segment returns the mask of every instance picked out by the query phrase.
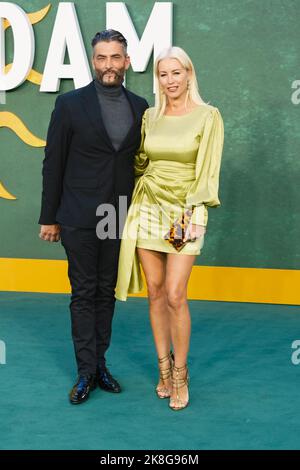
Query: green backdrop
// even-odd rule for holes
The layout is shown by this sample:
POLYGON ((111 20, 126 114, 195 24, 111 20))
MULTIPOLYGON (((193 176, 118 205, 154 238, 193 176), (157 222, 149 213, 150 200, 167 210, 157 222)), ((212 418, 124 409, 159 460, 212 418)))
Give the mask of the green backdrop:
MULTIPOLYGON (((298 130, 300 109, 291 99, 293 82, 300 78, 300 44, 299 39, 300 8, 299 0, 178 0, 174 2, 173 44, 183 47, 190 55, 195 65, 202 97, 221 110, 225 126, 225 142, 221 174, 220 190, 221 208, 209 210, 209 224, 203 253, 195 264, 267 268, 298 269, 300 259, 300 194, 299 190, 300 172, 300 134, 298 130)), ((25 144, 9 129, 0 127, 0 179, 8 190, 17 197, 16 202, 0 198, 0 257, 21 258, 65 259, 64 252, 60 244, 48 244, 38 239, 43 148, 33 148, 25 144)), ((45 140, 50 116, 57 93, 39 93, 39 87, 27 81, 21 87, 6 94, 6 105, 0 105, 0 111, 9 111, 18 115, 33 134, 45 140)), ((90 40, 94 33, 106 27, 105 2, 98 0, 74 1, 88 54, 90 50, 90 40)), ((36 42, 36 54, 33 68, 42 74, 59 1, 51 1, 52 8, 44 20, 34 26, 36 42)), ((127 87, 152 103, 152 60, 144 74, 130 72, 127 76, 127 87)), ((140 37, 155 2, 148 0, 127 0, 126 5, 140 37)), ((15 2, 29 13, 39 10, 47 5, 47 0, 15 2)), ((72 80, 62 80, 60 94, 73 88, 72 80)), ((10 61, 13 48, 10 30, 6 34, 10 61)))

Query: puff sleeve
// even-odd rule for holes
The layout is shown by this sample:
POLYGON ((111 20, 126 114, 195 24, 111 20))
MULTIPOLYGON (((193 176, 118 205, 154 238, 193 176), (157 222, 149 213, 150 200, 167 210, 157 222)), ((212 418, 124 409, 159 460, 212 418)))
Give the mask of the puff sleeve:
POLYGON ((218 197, 219 177, 224 138, 224 127, 222 118, 218 108, 213 107, 209 112, 205 120, 196 160, 195 179, 188 192, 186 199, 187 206, 195 206, 192 218, 192 223, 206 226, 207 222, 207 211, 206 206, 213 207, 219 206, 220 202, 218 197))
POLYGON ((149 161, 149 160, 145 152, 144 147, 145 136, 147 128, 147 120, 148 110, 147 108, 143 115, 142 119, 141 130, 141 140, 139 148, 134 158, 134 164, 135 182, 137 182, 137 179, 141 176, 142 176, 148 165, 149 161))

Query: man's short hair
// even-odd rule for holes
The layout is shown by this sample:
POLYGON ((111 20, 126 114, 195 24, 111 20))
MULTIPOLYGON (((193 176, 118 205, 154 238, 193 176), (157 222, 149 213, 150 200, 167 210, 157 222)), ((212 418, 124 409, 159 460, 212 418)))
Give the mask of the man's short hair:
POLYGON ((97 43, 105 41, 106 42, 116 41, 122 44, 124 50, 125 56, 127 53, 127 41, 123 35, 118 31, 111 29, 110 29, 99 32, 98 31, 92 40, 91 44, 93 48, 94 48, 97 43))

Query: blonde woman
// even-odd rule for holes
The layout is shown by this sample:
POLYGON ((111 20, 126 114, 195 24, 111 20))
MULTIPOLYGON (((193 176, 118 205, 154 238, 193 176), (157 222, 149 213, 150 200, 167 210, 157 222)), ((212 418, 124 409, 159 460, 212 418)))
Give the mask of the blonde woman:
POLYGON ((160 376, 156 391, 159 398, 170 398, 169 405, 172 410, 182 410, 189 404, 188 382, 189 378, 187 363, 191 330, 191 322, 187 299, 187 287, 193 264, 203 245, 208 216, 207 207, 216 207, 220 205, 218 194, 219 176, 224 134, 223 122, 218 108, 205 103, 199 93, 194 67, 191 60, 184 50, 178 47, 172 47, 161 52, 155 63, 156 91, 155 106, 146 110, 143 119, 141 146, 135 158, 136 184, 123 233, 120 253, 118 278, 115 295, 118 300, 127 300, 127 293, 136 293, 143 288, 139 262, 141 263, 147 284, 151 325, 158 357, 160 376), (178 252, 164 237, 171 225, 187 208, 193 208, 193 213, 185 239, 189 242, 178 252), (174 355, 169 352, 173 349, 174 355))

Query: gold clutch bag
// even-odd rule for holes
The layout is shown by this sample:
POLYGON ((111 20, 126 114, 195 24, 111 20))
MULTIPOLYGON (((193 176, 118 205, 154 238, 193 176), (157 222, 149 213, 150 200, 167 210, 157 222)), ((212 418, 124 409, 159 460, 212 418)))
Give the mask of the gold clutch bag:
POLYGON ((172 245, 179 253, 182 249, 190 240, 183 241, 188 227, 190 223, 193 212, 193 209, 188 209, 178 218, 175 221, 171 226, 169 231, 165 234, 164 239, 172 245))

